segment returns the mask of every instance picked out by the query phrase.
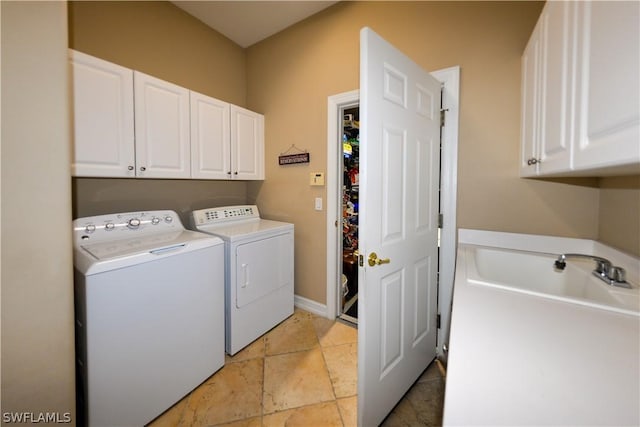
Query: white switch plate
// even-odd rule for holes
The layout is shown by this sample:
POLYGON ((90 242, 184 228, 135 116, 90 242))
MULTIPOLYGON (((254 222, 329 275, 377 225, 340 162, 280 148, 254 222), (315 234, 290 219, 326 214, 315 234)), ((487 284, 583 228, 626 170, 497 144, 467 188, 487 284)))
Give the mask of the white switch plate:
POLYGON ((316 199, 315 197, 315 210, 317 211, 321 211, 322 209, 322 204, 323 200, 321 197, 317 197, 316 199))

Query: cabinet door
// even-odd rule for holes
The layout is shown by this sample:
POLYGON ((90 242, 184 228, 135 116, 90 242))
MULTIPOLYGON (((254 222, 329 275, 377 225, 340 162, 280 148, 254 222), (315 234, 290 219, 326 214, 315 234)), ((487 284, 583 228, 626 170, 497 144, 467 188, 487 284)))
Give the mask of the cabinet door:
POLYGON ((571 88, 573 66, 571 59, 574 51, 570 43, 575 39, 575 20, 573 15, 575 8, 573 2, 547 2, 539 19, 541 43, 540 92, 540 106, 538 127, 539 133, 539 148, 538 155, 539 163, 538 174, 545 174, 562 172, 571 170, 571 124, 572 117, 571 100, 573 95, 571 88))
POLYGON ((237 106, 231 105, 231 152, 232 175, 234 179, 257 180, 264 179, 264 116, 237 106))
POLYGON ((77 51, 70 50, 70 62, 73 88, 74 136, 72 172, 73 176, 116 177, 135 176, 134 163, 134 129, 133 70, 128 69, 77 51))
POLYGON ((230 105, 225 102, 191 91, 190 95, 191 117, 191 177, 202 179, 231 179, 230 127, 229 118, 230 105))
POLYGON ((541 36, 540 23, 539 21, 533 32, 522 56, 522 84, 521 93, 522 99, 521 122, 521 151, 520 174, 524 177, 537 175, 538 145, 539 147, 538 136, 540 77, 541 36), (535 163, 532 161, 536 159, 535 163))
POLYGON ((579 117, 576 130, 577 138, 574 154, 574 168, 579 169, 590 169, 624 165, 631 166, 630 172, 638 173, 640 158, 640 98, 640 78, 640 2, 577 2, 580 23, 577 54, 578 68, 577 82, 579 117))
POLYGON ((134 75, 135 95, 136 174, 138 177, 155 178, 190 178, 190 170, 191 158, 190 154, 189 97, 189 90, 176 85, 136 71, 134 75))

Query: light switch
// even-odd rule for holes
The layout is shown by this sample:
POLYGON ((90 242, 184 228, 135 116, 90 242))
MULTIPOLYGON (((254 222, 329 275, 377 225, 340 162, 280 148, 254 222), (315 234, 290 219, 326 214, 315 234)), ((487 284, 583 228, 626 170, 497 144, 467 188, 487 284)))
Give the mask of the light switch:
POLYGON ((318 211, 322 211, 322 208, 323 200, 321 197, 317 197, 316 199, 315 197, 315 210, 318 211))
POLYGON ((313 172, 311 173, 310 174, 310 185, 313 186, 324 186, 325 184, 324 172, 313 172))

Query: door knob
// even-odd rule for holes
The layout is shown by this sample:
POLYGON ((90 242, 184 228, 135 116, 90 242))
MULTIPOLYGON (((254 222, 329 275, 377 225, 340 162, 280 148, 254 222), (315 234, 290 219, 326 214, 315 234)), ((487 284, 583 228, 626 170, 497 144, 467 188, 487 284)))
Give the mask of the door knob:
POLYGON ((386 264, 390 263, 390 259, 389 258, 381 259, 383 258, 378 258, 377 253, 373 252, 369 255, 368 260, 368 262, 369 266, 373 267, 373 266, 382 264, 386 264))

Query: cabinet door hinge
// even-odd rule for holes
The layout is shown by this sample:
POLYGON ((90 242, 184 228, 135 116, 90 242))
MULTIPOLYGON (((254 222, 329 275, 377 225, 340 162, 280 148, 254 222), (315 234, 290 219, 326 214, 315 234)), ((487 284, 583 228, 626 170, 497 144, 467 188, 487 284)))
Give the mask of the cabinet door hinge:
POLYGON ((436 323, 437 329, 440 329, 441 327, 441 316, 442 315, 438 314, 437 315, 436 323))
POLYGON ((438 215, 438 228, 442 228, 443 226, 443 214, 441 213, 439 214, 438 215))

